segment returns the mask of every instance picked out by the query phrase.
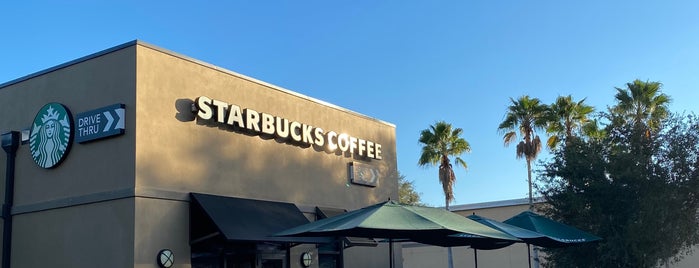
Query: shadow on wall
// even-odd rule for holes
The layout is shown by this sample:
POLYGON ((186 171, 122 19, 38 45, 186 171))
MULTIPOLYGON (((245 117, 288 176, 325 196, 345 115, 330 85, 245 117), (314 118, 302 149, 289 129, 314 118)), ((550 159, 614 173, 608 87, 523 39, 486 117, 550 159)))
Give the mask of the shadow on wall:
POLYGON ((196 119, 194 111, 195 107, 194 106, 194 101, 190 99, 177 99, 175 103, 175 107, 177 112, 175 115, 175 117, 178 121, 183 122, 190 122, 195 120, 196 119))

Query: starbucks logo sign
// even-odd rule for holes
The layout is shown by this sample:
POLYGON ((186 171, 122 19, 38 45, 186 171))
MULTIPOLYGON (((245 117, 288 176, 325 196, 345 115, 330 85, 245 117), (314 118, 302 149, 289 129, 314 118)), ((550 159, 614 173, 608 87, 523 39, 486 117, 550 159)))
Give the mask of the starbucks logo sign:
POLYGON ((69 111, 64 105, 57 103, 50 103, 43 106, 35 116, 30 133, 30 149, 32 157, 38 166, 45 168, 52 168, 58 165, 67 155, 71 146, 73 134, 73 123, 72 116, 69 111))

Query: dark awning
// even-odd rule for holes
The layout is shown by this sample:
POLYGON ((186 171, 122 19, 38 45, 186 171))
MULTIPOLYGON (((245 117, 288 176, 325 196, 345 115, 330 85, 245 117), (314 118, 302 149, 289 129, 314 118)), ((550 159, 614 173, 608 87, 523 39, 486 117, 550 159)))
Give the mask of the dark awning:
POLYGON ((290 203, 256 200, 212 195, 195 193, 191 193, 190 214, 190 243, 194 243, 214 237, 223 237, 225 241, 259 242, 308 243, 325 243, 332 242, 331 238, 276 237, 271 235, 284 230, 310 222, 295 205, 290 203))
MULTIPOLYGON (((375 247, 379 244, 375 239, 358 237, 344 237, 344 243, 345 247, 360 246, 366 246, 375 247)), ((342 214, 347 212, 347 210, 343 209, 323 207, 316 207, 317 220, 335 216, 342 214)))

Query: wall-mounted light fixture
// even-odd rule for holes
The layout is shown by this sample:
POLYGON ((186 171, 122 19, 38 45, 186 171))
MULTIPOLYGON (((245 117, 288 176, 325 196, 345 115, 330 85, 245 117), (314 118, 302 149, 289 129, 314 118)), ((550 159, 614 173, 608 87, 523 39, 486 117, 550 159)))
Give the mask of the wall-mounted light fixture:
POLYGON ((169 249, 161 249, 157 255, 157 262, 159 267, 164 268, 171 268, 174 263, 174 253, 169 249))
POLYGON ((367 186, 372 187, 376 187, 379 182, 380 173, 377 167, 366 163, 358 162, 348 162, 348 170, 350 182, 354 184, 367 186))
POLYGON ((303 267, 310 267, 313 261, 312 254, 311 252, 304 252, 301 254, 301 258, 300 260, 303 267))

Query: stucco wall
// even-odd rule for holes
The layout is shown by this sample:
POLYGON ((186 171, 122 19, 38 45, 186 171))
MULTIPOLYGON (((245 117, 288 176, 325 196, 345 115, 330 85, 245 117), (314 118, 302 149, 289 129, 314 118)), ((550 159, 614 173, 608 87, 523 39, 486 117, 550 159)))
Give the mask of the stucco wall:
POLYGON ((179 192, 199 192, 249 198, 290 202, 302 205, 320 205, 339 208, 354 209, 392 198, 397 198, 395 135, 394 126, 320 103, 303 96, 279 89, 273 86, 204 64, 139 45, 137 57, 138 61, 137 118, 136 186, 144 191, 155 189, 179 192), (219 125, 208 125, 194 119, 189 105, 200 95, 310 125, 382 143, 382 160, 367 161, 317 150, 312 147, 304 147, 280 142, 270 138, 231 130, 219 125), (380 170, 379 187, 358 186, 348 182, 347 164, 352 161, 364 162, 380 170))
POLYGON ((18 152, 17 159, 15 189, 15 205, 20 207, 39 203, 116 190, 134 188, 134 161, 133 157, 135 134, 134 114, 135 100, 135 47, 128 47, 99 57, 64 67, 0 89, 0 114, 4 116, 0 123, 0 131, 19 130, 30 128, 35 116, 41 107, 50 102, 63 103, 74 115, 87 111, 117 103, 124 103, 126 107, 126 134, 117 138, 82 144, 75 143, 64 161, 57 168, 47 169, 36 166, 30 154, 28 144, 21 146, 18 152))
MULTIPOLYGON (((73 115, 116 103, 126 104, 126 134, 117 138, 82 144, 74 143, 64 161, 54 169, 45 169, 36 165, 31 156, 28 143, 20 146, 16 159, 13 214, 12 267, 93 267, 100 263, 109 263, 117 267, 126 267, 133 263, 133 232, 134 220, 133 201, 121 197, 133 195, 134 177, 134 151, 135 129, 133 108, 135 104, 135 47, 122 47, 109 52, 80 59, 1 85, 0 90, 0 134, 11 130, 18 131, 30 128, 35 116, 41 107, 50 102, 57 102, 66 106, 73 115)), ((6 155, 3 151, 0 157, 0 168, 3 174, 0 195, 4 195, 6 155)))
POLYGON ((135 198, 135 215, 137 215, 137 220, 134 227, 135 231, 133 250, 134 252, 134 267, 156 267, 155 260, 158 252, 163 249, 170 249, 173 253, 175 257, 175 265, 172 267, 190 267, 189 226, 189 207, 187 202, 180 201, 149 198, 135 198))
POLYGON ((27 267, 129 267, 133 266, 134 224, 133 218, 134 212, 134 202, 132 198, 96 203, 17 215, 13 219, 12 267, 27 267))

